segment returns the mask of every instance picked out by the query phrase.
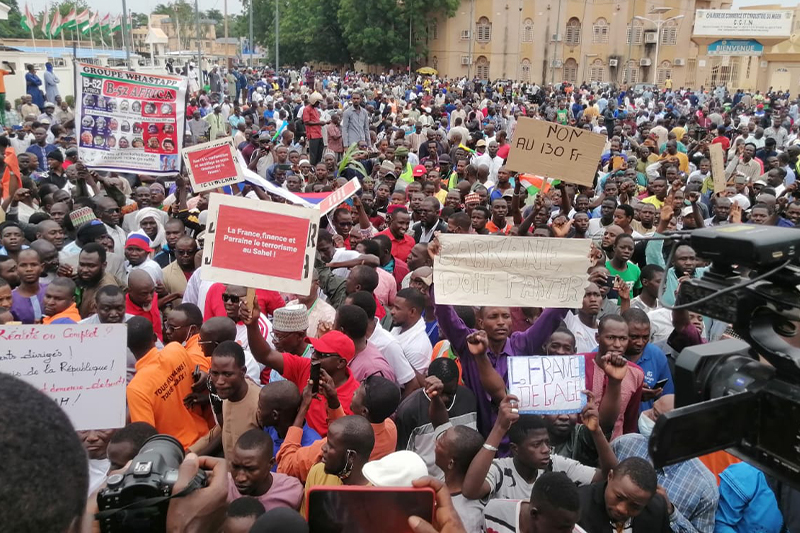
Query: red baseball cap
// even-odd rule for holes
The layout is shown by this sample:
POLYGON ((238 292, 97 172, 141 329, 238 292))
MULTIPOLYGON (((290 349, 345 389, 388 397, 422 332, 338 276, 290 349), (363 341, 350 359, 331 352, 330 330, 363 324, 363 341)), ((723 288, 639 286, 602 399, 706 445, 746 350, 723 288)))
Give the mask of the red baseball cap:
POLYGON ((417 165, 413 167, 412 173, 414 177, 420 177, 425 175, 427 171, 425 167, 422 165, 417 165))
POLYGON ((318 338, 310 338, 309 340, 316 352, 328 354, 337 354, 349 363, 355 357, 355 347, 353 341, 346 335, 340 331, 331 331, 318 338))

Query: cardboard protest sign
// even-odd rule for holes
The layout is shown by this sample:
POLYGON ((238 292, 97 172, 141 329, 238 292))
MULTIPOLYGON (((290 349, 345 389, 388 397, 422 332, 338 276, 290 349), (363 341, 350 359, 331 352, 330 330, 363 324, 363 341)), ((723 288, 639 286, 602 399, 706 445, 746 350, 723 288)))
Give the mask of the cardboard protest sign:
POLYGON ((126 369, 127 341, 126 326, 122 324, 87 324, 53 325, 0 325, 0 372, 13 375, 29 383, 53 399, 66 413, 77 430, 106 429, 124 427, 126 411, 126 369))
POLYGON ((185 100, 188 81, 186 77, 148 74, 83 63, 76 63, 77 93, 75 104, 75 121, 79 158, 87 167, 100 170, 149 174, 159 176, 170 176, 180 173, 179 150, 183 143, 185 120, 185 100))
POLYGON ((716 193, 725 191, 727 187, 727 183, 725 175, 724 153, 722 145, 717 143, 713 143, 709 145, 709 151, 711 163, 711 171, 714 184, 714 192, 716 193))
POLYGON ((481 305, 502 306, 574 308, 581 307, 585 288, 588 284, 589 253, 591 241, 587 239, 573 239, 443 234, 438 237, 442 250, 434 260, 434 286, 436 303, 452 305, 473 305, 478 301, 481 305))
POLYGON ((213 193, 210 197, 201 279, 252 287, 307 295, 311 286, 319 224, 319 211, 312 209, 213 193))
POLYGON ((506 164, 507 169, 517 172, 524 172, 561 180, 566 182, 592 186, 597 171, 597 167, 607 140, 606 136, 577 128, 525 117, 518 119, 506 164))
POLYGON ((570 355, 566 356, 517 356, 508 358, 509 393, 519 398, 519 413, 547 414, 580 413, 587 401, 586 397, 582 392, 585 388, 585 358, 580 355, 570 355))
POLYGON ((357 178, 353 178, 343 186, 338 188, 320 202, 317 206, 320 212, 320 216, 323 216, 333 210, 346 200, 353 196, 361 187, 359 180, 357 178))
POLYGON ((210 190, 244 181, 244 177, 241 171, 238 159, 239 155, 231 137, 228 137, 182 149, 181 153, 187 168, 188 173, 194 192, 200 192, 210 190))

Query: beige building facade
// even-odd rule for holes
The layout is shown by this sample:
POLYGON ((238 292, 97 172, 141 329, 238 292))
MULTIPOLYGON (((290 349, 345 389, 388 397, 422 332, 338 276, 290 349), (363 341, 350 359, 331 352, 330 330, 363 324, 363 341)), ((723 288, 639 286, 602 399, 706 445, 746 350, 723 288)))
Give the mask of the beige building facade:
POLYGON ((800 84, 800 7, 793 10, 776 6, 754 6, 752 10, 781 12, 780 18, 793 17, 790 22, 782 20, 780 31, 765 30, 733 12, 732 21, 720 16, 732 7, 729 0, 669 0, 662 2, 643 0, 616 1, 608 0, 463 0, 454 17, 432 19, 427 29, 428 57, 419 59, 448 77, 475 76, 484 79, 507 79, 538 83, 589 82, 622 84, 655 83, 662 87, 667 79, 671 79, 674 87, 727 86, 732 89, 766 90, 770 87, 788 89, 797 95, 800 84), (715 55, 730 48, 727 39, 756 40, 764 48, 751 56, 739 50, 730 55, 715 55), (710 9, 713 14, 698 17, 710 9), (704 33, 695 34, 695 25, 704 33))

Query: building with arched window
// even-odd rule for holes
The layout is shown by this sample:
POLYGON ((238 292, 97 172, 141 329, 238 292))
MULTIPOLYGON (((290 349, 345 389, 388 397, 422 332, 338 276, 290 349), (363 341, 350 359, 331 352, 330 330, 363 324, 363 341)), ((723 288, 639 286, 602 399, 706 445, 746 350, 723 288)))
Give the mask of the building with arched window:
POLYGON ((433 66, 435 57, 440 74, 455 78, 466 77, 528 81, 542 84, 568 82, 579 84, 585 82, 621 84, 660 83, 670 76, 675 87, 691 87, 724 85, 765 90, 771 85, 788 88, 796 95, 800 86, 800 39, 789 39, 800 34, 800 7, 793 10, 774 6, 740 8, 730 20, 740 19, 748 10, 754 12, 752 24, 725 29, 729 22, 718 14, 730 9, 732 0, 662 0, 655 5, 638 0, 563 0, 559 2, 522 0, 462 0, 451 16, 444 13, 429 17, 417 45, 425 48, 418 66, 433 66), (758 20, 774 20, 769 29, 754 33, 749 27, 759 26, 758 20), (758 51, 748 54, 737 49, 753 41, 758 51), (708 34, 698 34, 698 21, 712 29, 708 34), (696 18, 696 13, 717 13, 714 17, 696 18), (726 55, 712 47, 735 51, 726 55))

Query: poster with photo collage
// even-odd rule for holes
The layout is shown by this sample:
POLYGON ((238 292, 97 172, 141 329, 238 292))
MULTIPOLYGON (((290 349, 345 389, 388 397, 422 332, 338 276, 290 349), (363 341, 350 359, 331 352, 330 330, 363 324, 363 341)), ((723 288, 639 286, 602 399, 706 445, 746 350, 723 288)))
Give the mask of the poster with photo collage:
POLYGON ((77 74, 76 127, 79 131, 78 139, 79 157, 87 167, 100 170, 169 176, 179 174, 181 166, 180 151, 183 142, 187 80, 176 76, 153 75, 115 69, 88 64, 77 63, 77 74))

